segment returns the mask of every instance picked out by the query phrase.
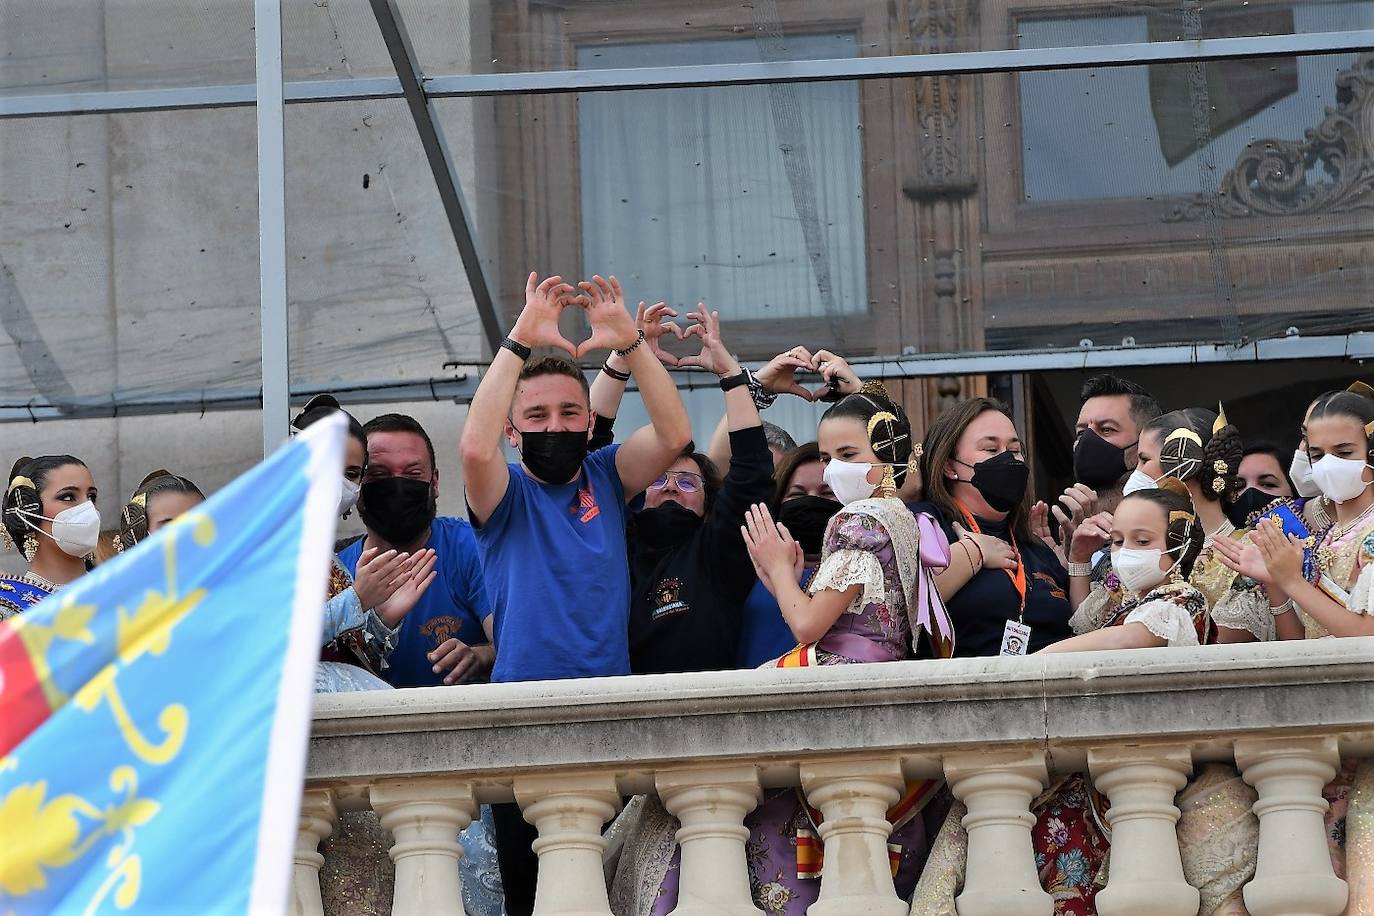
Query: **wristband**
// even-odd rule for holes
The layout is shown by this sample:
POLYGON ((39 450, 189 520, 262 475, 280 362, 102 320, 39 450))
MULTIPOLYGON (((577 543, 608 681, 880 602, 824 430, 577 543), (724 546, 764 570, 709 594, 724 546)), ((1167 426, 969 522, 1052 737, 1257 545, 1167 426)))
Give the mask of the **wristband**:
POLYGON ((638 330, 635 342, 626 348, 614 350, 615 354, 623 358, 626 357, 637 349, 645 342, 646 338, 643 330, 638 330))
POLYGON ((608 364, 604 364, 601 371, 610 377, 618 381, 627 382, 631 379, 631 373, 623 372, 611 368, 608 364))
POLYGON ((1092 564, 1089 562, 1085 563, 1071 562, 1067 563, 1067 572, 1070 577, 1088 577, 1092 575, 1092 564))
POLYGON ((501 342, 500 346, 508 350, 518 356, 523 361, 527 361, 530 357, 532 353, 531 348, 518 342, 507 335, 501 342))
POLYGON ((746 371, 742 369, 734 374, 720 378, 719 383, 720 387, 723 392, 728 392, 736 388, 747 385, 749 381, 749 377, 746 371))
POLYGON ((776 393, 767 391, 754 375, 746 369, 747 381, 751 396, 757 409, 761 411, 771 407, 778 397, 776 393))
POLYGON ((1272 616, 1276 618, 1290 611, 1295 610, 1295 605, 1293 600, 1290 598, 1282 604, 1276 607, 1270 605, 1269 610, 1272 616))

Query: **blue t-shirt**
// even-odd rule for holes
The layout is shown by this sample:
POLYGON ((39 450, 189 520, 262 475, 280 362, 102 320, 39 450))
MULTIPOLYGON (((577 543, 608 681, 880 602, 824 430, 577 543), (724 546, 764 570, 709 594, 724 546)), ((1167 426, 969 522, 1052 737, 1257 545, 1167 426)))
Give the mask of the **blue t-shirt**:
MULTIPOLYGON (((797 646, 798 642, 782 615, 777 601, 760 580, 756 580, 744 604, 737 662, 739 668, 755 668, 788 652, 797 646)), ((804 588, 815 571, 807 568, 803 572, 800 582, 804 588)))
MULTIPOLYGON (((471 525, 464 519, 437 516, 432 523, 430 538, 424 546, 436 550, 435 580, 401 624, 389 665, 381 674, 394 687, 421 687, 442 685, 442 675, 435 674, 426 655, 452 636, 469 645, 485 645, 488 641, 480 621, 491 614, 491 606, 486 593, 477 546, 471 525)), ((355 575, 365 539, 359 539, 337 555, 351 575, 355 575)))
POLYGON ((625 495, 615 464, 618 445, 610 445, 587 456, 578 479, 563 485, 543 484, 528 477, 519 465, 512 464, 506 493, 488 520, 475 529, 488 591, 495 609, 494 632, 497 653, 492 682, 511 682, 630 674, 628 627, 630 589, 625 537, 625 495))

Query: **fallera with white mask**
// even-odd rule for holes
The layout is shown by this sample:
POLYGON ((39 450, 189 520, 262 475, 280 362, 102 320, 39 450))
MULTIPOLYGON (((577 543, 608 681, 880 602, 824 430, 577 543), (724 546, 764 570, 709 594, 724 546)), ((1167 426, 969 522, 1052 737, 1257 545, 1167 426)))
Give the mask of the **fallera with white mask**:
POLYGON ((98 544, 101 527, 101 516, 94 503, 88 501, 61 511, 51 518, 32 512, 25 512, 26 522, 32 530, 50 537, 67 554, 74 557, 83 557, 93 552, 98 544), (52 534, 43 531, 32 519, 46 520, 52 522, 52 534))
POLYGON ((1360 496, 1372 483, 1364 479, 1364 472, 1369 466, 1364 460, 1343 458, 1333 454, 1327 454, 1311 465, 1312 480, 1323 494, 1337 503, 1343 503, 1360 496))
POLYGON ((1289 474, 1298 495, 1304 498, 1315 498, 1322 495, 1321 488, 1316 484, 1313 474, 1313 467, 1310 457, 1305 449, 1300 448, 1295 451, 1293 460, 1290 465, 1289 474))
POLYGON ((847 504, 871 497, 877 485, 868 481, 868 475, 875 465, 867 462, 848 462, 833 458, 826 464, 823 474, 823 480, 841 503, 847 504))

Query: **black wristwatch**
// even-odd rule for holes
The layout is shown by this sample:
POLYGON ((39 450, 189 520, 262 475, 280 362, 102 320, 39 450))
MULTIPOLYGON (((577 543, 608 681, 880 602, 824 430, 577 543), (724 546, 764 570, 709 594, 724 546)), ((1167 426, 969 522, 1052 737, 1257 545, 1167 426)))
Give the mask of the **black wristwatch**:
POLYGON ((510 351, 519 357, 523 361, 527 361, 530 357, 532 353, 531 348, 522 344, 507 335, 501 342, 500 346, 510 351))
POLYGON ((720 378, 719 383, 720 387, 723 392, 728 392, 736 388, 749 384, 750 377, 746 370, 740 369, 737 373, 720 378))

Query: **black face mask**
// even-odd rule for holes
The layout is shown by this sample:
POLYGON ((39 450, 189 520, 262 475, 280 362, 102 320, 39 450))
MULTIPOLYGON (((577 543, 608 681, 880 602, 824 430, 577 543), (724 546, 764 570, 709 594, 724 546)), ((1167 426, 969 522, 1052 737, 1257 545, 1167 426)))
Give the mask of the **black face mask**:
POLYGON ((389 477, 362 483, 357 507, 362 520, 369 530, 391 545, 402 546, 410 544, 428 528, 437 513, 432 482, 401 477, 389 477))
POLYGON ((805 554, 815 556, 822 552, 825 532, 830 521, 844 506, 839 502, 826 497, 806 495, 784 500, 779 509, 779 519, 801 546, 805 554))
POLYGON ((703 519, 694 512, 673 500, 668 500, 659 506, 642 510, 634 516, 634 535, 651 548, 666 548, 675 547, 687 541, 701 526, 703 519))
POLYGON ((1073 458, 1075 481, 1099 491, 1112 488, 1128 471, 1124 455, 1129 446, 1123 448, 1108 441, 1091 429, 1085 429, 1079 436, 1075 444, 1073 458))
POLYGON ((588 430, 574 430, 557 432, 521 432, 520 454, 525 465, 538 479, 546 483, 559 485, 568 483, 576 477, 588 452, 588 430))
POLYGON ((1008 450, 972 465, 960 462, 973 470, 971 485, 978 490, 990 507, 997 512, 1009 512, 1023 501, 1029 480, 1029 469, 1025 462, 1018 459, 1008 450))
POLYGON ((1251 487, 1244 490, 1235 501, 1224 505, 1224 511, 1228 519, 1238 528, 1246 527, 1251 516, 1264 510, 1281 498, 1251 487))

